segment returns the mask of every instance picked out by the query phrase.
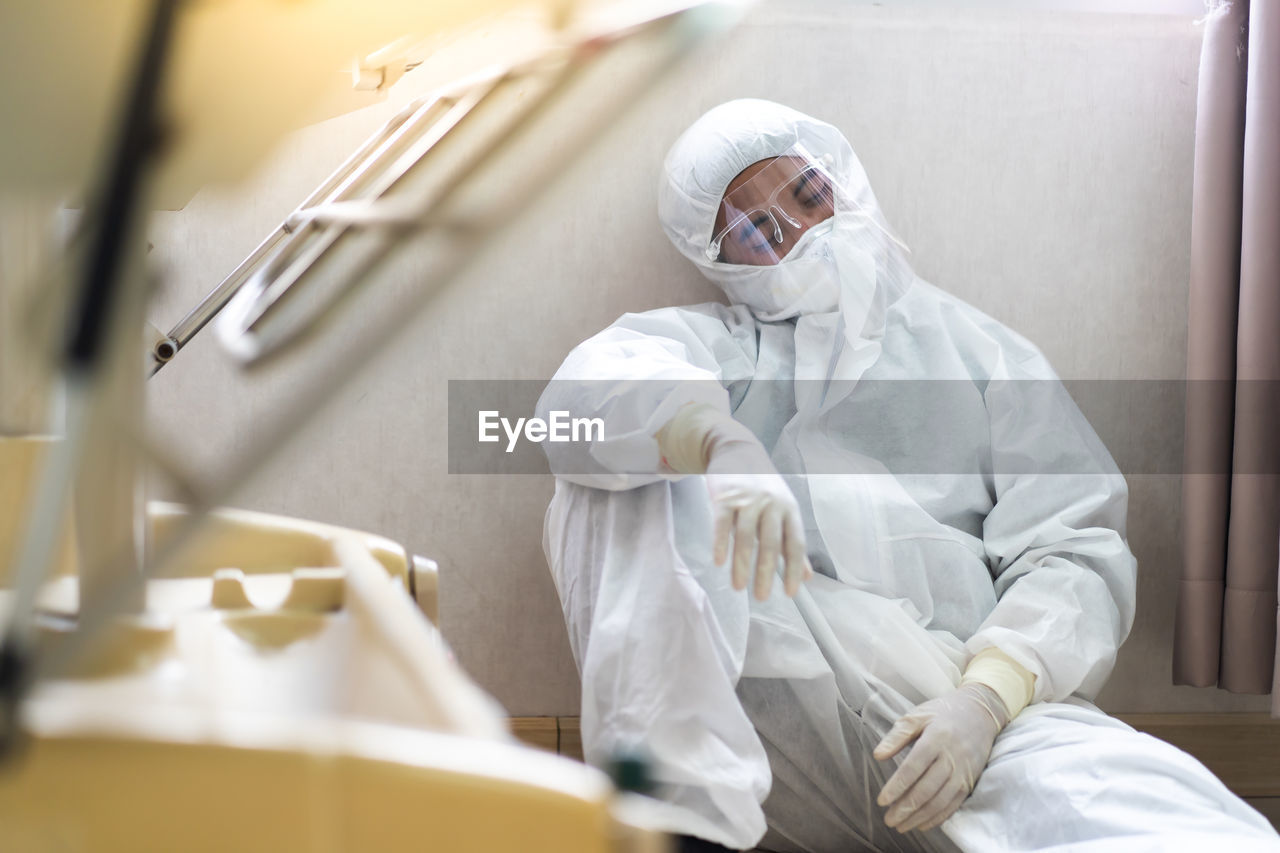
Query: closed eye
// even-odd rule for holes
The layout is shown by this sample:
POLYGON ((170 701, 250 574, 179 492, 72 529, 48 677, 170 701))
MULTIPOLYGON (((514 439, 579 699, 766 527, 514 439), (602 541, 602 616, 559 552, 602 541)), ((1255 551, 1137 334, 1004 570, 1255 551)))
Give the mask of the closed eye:
POLYGON ((735 238, 738 243, 755 251, 760 251, 768 248, 768 241, 767 230, 771 224, 771 218, 766 214, 762 212, 744 221, 743 226, 735 234, 735 238))
POLYGON ((825 177, 814 171, 810 170, 801 174, 792 187, 792 197, 805 206, 810 208, 829 203, 831 199, 830 185, 825 177))

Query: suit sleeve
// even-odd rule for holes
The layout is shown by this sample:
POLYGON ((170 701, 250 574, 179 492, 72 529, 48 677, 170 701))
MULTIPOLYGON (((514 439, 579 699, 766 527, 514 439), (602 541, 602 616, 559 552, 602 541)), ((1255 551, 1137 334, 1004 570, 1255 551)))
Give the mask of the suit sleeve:
POLYGON ((591 432, 591 440, 542 444, 554 475, 574 483, 612 490, 633 488, 656 481, 682 477, 662 464, 655 433, 686 403, 704 403, 729 414, 730 398, 727 386, 734 381, 750 379, 755 367, 756 342, 754 321, 745 308, 710 304, 688 308, 669 308, 625 316, 572 350, 541 396, 537 408, 538 416, 548 420, 553 412, 567 413, 561 417, 598 420, 603 427, 591 432))
POLYGON ((994 577, 998 604, 966 645, 971 654, 994 646, 1036 675, 1033 701, 1060 701, 1073 694, 1091 699, 1100 690, 1113 668, 1117 652, 1132 624, 1135 610, 1136 562, 1125 539, 1128 488, 1114 461, 1041 354, 1034 352, 1011 364, 1002 359, 985 393, 990 420, 993 476, 996 502, 984 521, 984 542, 994 577))

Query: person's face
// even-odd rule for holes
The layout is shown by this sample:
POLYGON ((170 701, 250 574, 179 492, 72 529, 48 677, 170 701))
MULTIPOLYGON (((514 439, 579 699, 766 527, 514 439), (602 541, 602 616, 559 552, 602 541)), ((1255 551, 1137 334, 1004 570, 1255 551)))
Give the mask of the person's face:
POLYGON ((800 158, 784 156, 759 161, 746 168, 733 179, 726 190, 716 217, 714 234, 719 235, 732 225, 722 238, 719 259, 725 263, 755 265, 776 264, 786 256, 806 231, 834 214, 834 199, 830 179, 821 170, 805 169, 806 161, 800 158))

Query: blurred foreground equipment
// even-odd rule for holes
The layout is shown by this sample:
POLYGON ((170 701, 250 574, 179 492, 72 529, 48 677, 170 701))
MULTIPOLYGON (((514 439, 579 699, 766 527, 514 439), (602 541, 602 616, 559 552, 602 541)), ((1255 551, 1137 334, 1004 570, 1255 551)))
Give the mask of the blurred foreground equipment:
POLYGON ((373 536, 321 525, 224 509, 321 406, 378 354, 608 125, 693 46, 737 20, 737 4, 620 4, 606 15, 553 2, 545 44, 513 62, 483 71, 408 106, 354 155, 192 313, 144 357, 142 330, 152 282, 146 267, 145 212, 183 204, 199 186, 240 176, 287 130, 377 96, 412 69, 424 37, 511 2, 354 4, 348 0, 128 0, 114 4, 61 0, 0 10, 0 67, 7 75, 0 103, 18 121, 0 142, 0 190, 56 186, 85 207, 69 246, 44 268, 26 344, 47 362, 63 436, 0 438, 0 580, 11 588, 0 592, 0 759, 0 849, 180 849, 548 851, 661 850, 666 840, 648 828, 644 798, 619 794, 602 773, 516 745, 494 703, 458 670, 425 614, 434 609, 433 564, 373 536), (250 368, 307 341, 314 330, 342 320, 343 309, 408 238, 434 249, 424 283, 369 327, 353 330, 338 372, 297 393, 240 454, 212 472, 192 471, 160 452, 143 424, 144 376, 171 358, 222 308, 219 333, 235 357, 250 368), (142 473, 163 477, 187 499, 183 506, 146 503, 142 473), (343 99, 330 96, 339 74, 347 75, 343 99))

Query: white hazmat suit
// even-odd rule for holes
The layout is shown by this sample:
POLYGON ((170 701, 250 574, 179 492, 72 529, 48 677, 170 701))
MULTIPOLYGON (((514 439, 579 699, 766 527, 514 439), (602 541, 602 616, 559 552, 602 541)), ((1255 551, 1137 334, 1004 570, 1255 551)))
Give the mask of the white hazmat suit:
POLYGON ((1035 346, 989 317, 916 277, 891 234, 849 143, 831 126, 770 102, 743 99, 710 110, 676 142, 666 160, 659 200, 661 223, 677 249, 726 292, 733 305, 708 304, 629 314, 574 349, 543 394, 538 415, 555 410, 604 419, 603 440, 544 445, 557 480, 543 539, 583 682, 582 732, 587 759, 596 764, 637 748, 651 756, 669 829, 733 847, 789 851, 914 850, 1204 850, 1231 843, 1236 850, 1280 850, 1272 828, 1190 756, 1102 714, 1087 701, 1103 686, 1134 616, 1135 563, 1124 537, 1127 485, 1035 346), (729 570, 711 560, 712 513, 703 476, 680 476, 664 464, 654 435, 688 402, 713 406, 751 429, 799 502, 813 577, 790 599, 777 582, 765 602, 732 587, 729 570), (900 834, 886 827, 876 796, 903 756, 879 763, 870 752, 897 720, 919 704, 954 691, 974 654, 995 647, 1035 676, 1032 703, 1001 731, 972 796, 938 829, 900 834), (771 266, 725 264, 707 253, 723 192, 744 168, 798 147, 821 155, 849 203, 832 217, 818 249, 771 266))

